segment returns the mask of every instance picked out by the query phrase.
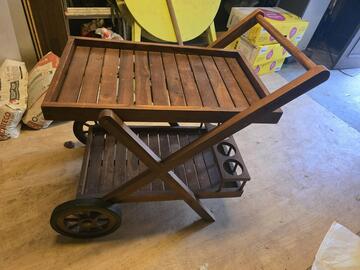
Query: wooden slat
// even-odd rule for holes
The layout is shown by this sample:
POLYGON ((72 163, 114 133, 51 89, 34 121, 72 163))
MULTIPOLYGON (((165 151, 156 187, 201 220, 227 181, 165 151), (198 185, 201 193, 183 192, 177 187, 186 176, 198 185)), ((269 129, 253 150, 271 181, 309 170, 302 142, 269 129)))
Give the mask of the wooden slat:
MULTIPOLYGON (((161 133, 160 131, 159 135, 160 153, 160 155, 162 159, 165 158, 171 154, 171 152, 168 135, 165 133, 161 133)), ((169 186, 165 183, 164 182, 165 188, 165 190, 171 190, 170 186, 169 186)))
POLYGON ((190 62, 196 81, 201 98, 204 106, 213 107, 218 107, 218 104, 216 98, 209 80, 203 65, 200 57, 196 55, 188 55, 190 62))
POLYGON ((101 168, 100 178, 98 191, 102 194, 111 190, 113 186, 113 178, 115 169, 114 165, 115 155, 115 144, 116 142, 114 137, 112 136, 107 135, 105 141, 105 146, 102 160, 103 160, 101 168))
POLYGON ((61 90, 62 86, 67 74, 68 69, 70 65, 76 47, 75 45, 74 38, 70 36, 63 51, 62 55, 60 59, 58 67, 51 82, 48 90, 44 99, 44 102, 55 101, 58 99, 59 93, 61 90))
POLYGON ((183 106, 186 104, 184 95, 180 79, 180 76, 177 67, 176 61, 173 53, 162 53, 163 62, 165 71, 167 84, 168 88, 171 105, 178 106, 183 106))
MULTIPOLYGON (((177 134, 169 134, 169 143, 171 152, 173 153, 177 151, 181 148, 178 136, 177 134)), ((187 186, 187 179, 186 177, 184 164, 181 164, 174 168, 174 172, 187 186)))
POLYGON ((105 49, 99 48, 91 48, 88 61, 83 79, 82 87, 79 96, 79 102, 83 102, 96 103, 97 101, 98 90, 100 82, 102 68, 103 66, 105 49))
MULTIPOLYGON (((157 132, 152 132, 150 133, 149 134, 149 146, 150 148, 156 155, 160 156, 160 151, 159 138, 157 132)), ((164 189, 164 184, 162 180, 158 179, 156 179, 156 180, 152 182, 152 191, 163 191, 164 189)))
MULTIPOLYGON (((193 159, 196 167, 197 176, 200 186, 201 189, 205 189, 210 187, 211 186, 211 182, 209 177, 206 165, 204 161, 202 153, 198 153, 200 154, 196 154, 193 159)), ((199 137, 195 135, 189 135, 189 143, 190 143, 195 140, 195 139, 199 137)))
POLYGON ((108 103, 112 104, 116 103, 117 93, 116 94, 117 86, 117 78, 119 59, 119 50, 115 49, 106 49, 105 53, 104 62, 102 70, 102 75, 98 103, 108 103))
POLYGON ((138 167, 139 169, 138 161, 139 163, 138 157, 131 152, 132 151, 127 150, 127 160, 126 171, 127 181, 131 180, 134 177, 138 174, 138 167))
POLYGON ((77 100, 81 85, 89 54, 91 48, 87 47, 82 47, 78 46, 75 50, 74 55, 70 64, 67 75, 64 81, 62 89, 59 95, 58 101, 63 102, 76 102, 77 100))
POLYGON ((126 148, 121 143, 117 142, 116 147, 115 167, 113 183, 115 183, 113 185, 114 187, 118 187, 126 181, 126 148))
POLYGON ((218 166, 218 164, 217 164, 211 149, 210 148, 205 150, 201 153, 205 162, 209 178, 211 185, 211 187, 218 187, 220 182, 219 181, 221 178, 218 166))
MULTIPOLYGON (((194 162, 193 162, 192 158, 185 161, 184 165, 189 188, 194 191, 199 189, 200 185, 197 176, 194 162)), ((179 134, 179 139, 181 148, 187 145, 188 145, 188 139, 186 134, 179 134)))
POLYGON ((118 96, 118 103, 128 105, 132 105, 134 102, 133 78, 134 74, 134 66, 133 51, 125 50, 121 50, 120 55, 119 77, 118 96))
POLYGON ((80 180, 78 186, 77 192, 77 196, 81 196, 84 194, 87 180, 88 172, 88 168, 90 157, 91 150, 90 149, 91 144, 92 146, 93 136, 93 130, 94 129, 90 128, 88 134, 87 143, 84 154, 83 159, 80 177, 80 180))
POLYGON ((152 103, 151 93, 150 86, 150 73, 148 59, 148 53, 145 51, 136 51, 135 54, 135 103, 138 105, 151 105, 152 103))
POLYGON ((201 58, 203 62, 203 64, 205 68, 210 81, 218 102, 221 108, 222 107, 231 108, 235 106, 232 100, 220 74, 211 56, 202 56, 201 58))
POLYGON ((243 93, 233 75, 229 67, 224 58, 220 57, 215 57, 213 58, 216 64, 222 78, 229 92, 236 107, 242 110, 246 109, 249 105, 243 93))
POLYGON ((245 96, 246 97, 249 104, 253 104, 255 102, 260 99, 257 93, 252 85, 246 76, 236 59, 232 58, 226 58, 226 62, 227 62, 234 76, 245 96))
POLYGON ((96 194, 98 191, 98 184, 101 173, 101 167, 102 155, 104 147, 105 142, 103 133, 101 133, 94 136, 90 152, 90 158, 89 165, 87 173, 87 180, 85 188, 85 193, 88 194, 96 194))
MULTIPOLYGON (((149 146, 149 138, 148 133, 147 131, 143 131, 139 134, 140 140, 141 138, 143 142, 144 141, 145 144, 149 146)), ((147 167, 140 159, 139 161, 139 172, 141 172, 147 169, 147 167)), ((148 183, 150 184, 144 186, 139 190, 142 191, 151 191, 152 187, 152 183, 148 183)))
POLYGON ((166 84, 166 79, 162 61, 161 53, 159 52, 149 52, 149 59, 151 78, 151 88, 153 101, 154 105, 170 105, 169 95, 166 84))
POLYGON ((200 95, 198 91, 194 76, 189 62, 188 57, 186 54, 177 54, 175 55, 179 73, 180 74, 181 80, 182 85, 186 100, 187 105, 190 106, 202 106, 202 103, 200 95))

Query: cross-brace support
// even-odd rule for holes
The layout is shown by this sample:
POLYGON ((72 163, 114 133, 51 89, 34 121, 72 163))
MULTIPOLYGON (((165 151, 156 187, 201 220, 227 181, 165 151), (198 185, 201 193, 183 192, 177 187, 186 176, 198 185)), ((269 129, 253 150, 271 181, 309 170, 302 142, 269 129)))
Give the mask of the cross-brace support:
MULTIPOLYGON (((172 170, 164 171, 161 158, 156 155, 120 118, 110 110, 105 110, 101 112, 99 120, 102 127, 123 144, 145 164, 149 169, 145 172, 150 172, 143 178, 144 173, 140 174, 129 181, 130 189, 126 187, 126 183, 122 188, 121 192, 117 194, 116 199, 127 196, 142 187, 158 178, 162 179, 172 189, 183 198, 186 203, 205 220, 211 222, 215 221, 215 219, 211 212, 196 198, 194 194, 172 170)), ((105 197, 105 199, 111 200, 111 197, 105 197)))
POLYGON ((212 214, 203 206, 193 193, 172 171, 175 167, 183 163, 191 157, 251 124, 264 115, 277 109, 299 96, 318 85, 329 77, 329 73, 323 66, 316 66, 311 68, 305 73, 293 81, 280 88, 276 91, 259 100, 247 109, 237 114, 228 120, 174 153, 162 160, 112 111, 107 109, 100 112, 99 119, 101 126, 130 149, 149 169, 144 171, 116 189, 103 196, 103 199, 110 201, 118 201, 158 178, 160 178, 164 181, 177 193, 184 198, 184 201, 191 207, 204 219, 208 221, 214 221, 212 214))

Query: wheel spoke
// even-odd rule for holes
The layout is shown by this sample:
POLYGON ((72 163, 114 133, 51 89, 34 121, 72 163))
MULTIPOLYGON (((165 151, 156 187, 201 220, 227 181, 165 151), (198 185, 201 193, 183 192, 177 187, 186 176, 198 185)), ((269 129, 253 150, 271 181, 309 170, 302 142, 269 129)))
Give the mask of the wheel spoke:
POLYGON ((109 220, 110 219, 103 217, 105 218, 97 218, 97 221, 104 221, 108 222, 109 220))
POLYGON ((79 223, 76 223, 74 224, 66 227, 70 230, 72 230, 77 227, 80 227, 79 223))
POLYGON ((77 217, 73 217, 75 218, 71 217, 70 218, 68 217, 64 219, 64 221, 69 222, 79 222, 79 218, 77 217))

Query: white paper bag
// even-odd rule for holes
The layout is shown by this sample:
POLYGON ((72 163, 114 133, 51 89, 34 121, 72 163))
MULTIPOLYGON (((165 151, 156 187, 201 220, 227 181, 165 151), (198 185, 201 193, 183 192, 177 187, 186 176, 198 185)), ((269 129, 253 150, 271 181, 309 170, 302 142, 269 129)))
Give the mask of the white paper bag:
POLYGON ((24 63, 7 59, 0 67, 0 140, 5 140, 11 138, 15 138, 19 136, 21 126, 20 122, 23 114, 26 109, 27 97, 27 92, 28 74, 24 63))
POLYGON ((22 120, 24 124, 34 129, 46 128, 53 122, 49 120, 45 120, 41 109, 41 105, 44 99, 55 72, 59 64, 59 57, 54 54, 55 53, 50 52, 42 58, 39 61, 35 66, 29 73, 28 96, 28 108, 22 120))
POLYGON ((316 255, 312 270, 360 270, 360 237, 353 233, 349 230, 343 226, 335 222, 334 222, 325 237, 316 255))

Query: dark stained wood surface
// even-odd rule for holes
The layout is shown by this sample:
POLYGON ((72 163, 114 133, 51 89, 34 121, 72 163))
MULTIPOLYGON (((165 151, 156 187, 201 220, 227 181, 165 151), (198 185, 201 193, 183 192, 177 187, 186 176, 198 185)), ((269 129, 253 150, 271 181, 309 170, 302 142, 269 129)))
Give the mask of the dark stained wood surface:
POLYGON ((241 110, 246 109, 249 105, 234 76, 224 58, 218 57, 214 57, 214 60, 216 64, 222 78, 229 92, 236 107, 237 107, 241 110))
POLYGON ((117 74, 118 76, 119 54, 119 50, 115 49, 106 49, 103 62, 101 74, 101 90, 99 96, 98 103, 104 104, 109 103, 107 104, 116 103, 117 93, 117 85, 118 81, 117 74))
POLYGON ((151 92, 150 87, 150 74, 148 60, 148 53, 145 51, 136 51, 135 54, 135 104, 140 105, 148 105, 152 104, 151 92))
POLYGON ((186 54, 176 54, 176 59, 178 66, 179 73, 181 78, 181 82, 183 86, 185 98, 186 98, 187 105, 192 106, 202 106, 202 103, 200 95, 195 80, 193 72, 192 72, 188 57, 186 54))
MULTIPOLYGON (((89 135, 90 136, 89 143, 86 148, 87 154, 84 159, 78 190, 78 197, 87 196, 101 196, 127 182, 148 168, 130 151, 122 144, 116 141, 114 137, 105 133, 100 129, 91 129, 89 135)), ((215 156, 211 149, 210 149, 196 155, 183 164, 179 164, 174 170, 175 174, 196 194, 200 196, 218 197, 225 195, 218 192, 221 179, 221 174, 215 159, 215 156)), ((156 154, 163 158, 165 158, 181 148, 187 145, 200 136, 206 131, 202 129, 185 129, 154 128, 150 129, 142 128, 134 129, 134 131, 141 140, 156 154)), ((150 200, 177 199, 176 195, 172 189, 165 183, 159 179, 155 179, 149 184, 144 186, 134 193, 134 198, 139 199, 142 195, 150 200)), ((230 192, 226 196, 239 196, 240 192, 233 188, 224 191, 230 192)), ((128 198, 130 201, 135 199, 128 198)))
POLYGON ((183 106, 186 104, 182 86, 181 84, 180 77, 176 62, 175 57, 173 53, 162 53, 162 55, 164 66, 169 94, 171 103, 171 105, 178 106, 183 106))
POLYGON ((189 58, 196 82, 198 86, 199 92, 202 98, 203 105, 209 107, 218 107, 218 103, 215 96, 214 92, 212 88, 204 67, 201 60, 200 56, 196 55, 189 55, 189 58))
POLYGON ((74 55, 71 62, 64 82, 58 99, 59 102, 77 102, 78 96, 83 79, 84 73, 87 63, 89 57, 90 47, 84 47, 78 46, 75 50, 74 55))
MULTIPOLYGON (((66 53, 62 61, 66 63, 60 70, 61 74, 56 76, 58 81, 53 83, 43 105, 43 110, 46 117, 50 119, 63 120, 92 120, 99 113, 99 109, 106 109, 111 107, 123 119, 129 121, 167 121, 176 122, 180 121, 191 122, 223 122, 235 114, 244 110, 262 97, 257 93, 266 93, 254 88, 264 86, 254 83, 254 78, 248 79, 244 68, 238 60, 239 56, 237 52, 230 52, 214 49, 185 47, 181 48, 170 45, 136 44, 131 45, 127 42, 101 43, 98 40, 71 38, 67 50, 73 53, 66 53)), ((274 123, 278 121, 281 111, 262 121, 274 123)))
POLYGON ((163 63, 162 57, 160 52, 149 52, 149 62, 151 74, 151 86, 153 101, 154 105, 170 105, 169 96, 169 94, 167 90, 166 78, 163 63))
POLYGON ((254 89, 251 83, 240 66, 236 60, 237 59, 225 59, 228 64, 234 76, 242 90, 248 102, 248 103, 252 104, 258 100, 260 99, 257 93, 254 89))
POLYGON ((133 103, 133 98, 134 94, 133 87, 134 72, 133 65, 133 51, 125 50, 121 50, 120 59, 119 74, 118 97, 118 103, 128 105, 132 105, 133 103))
POLYGON ((222 78, 220 75, 220 73, 217 68, 212 57, 208 56, 202 56, 202 61, 211 84, 218 102, 220 107, 230 108, 234 107, 230 94, 224 83, 222 78))
MULTIPOLYGON (((101 76, 104 59, 104 55, 105 49, 101 48, 91 48, 86 67, 80 92, 78 102, 88 102, 92 103, 97 102, 97 97, 101 76)), ((81 76, 78 77, 81 78, 81 76)))

